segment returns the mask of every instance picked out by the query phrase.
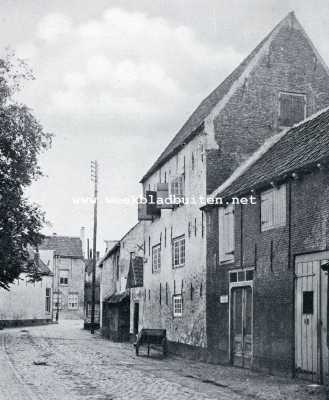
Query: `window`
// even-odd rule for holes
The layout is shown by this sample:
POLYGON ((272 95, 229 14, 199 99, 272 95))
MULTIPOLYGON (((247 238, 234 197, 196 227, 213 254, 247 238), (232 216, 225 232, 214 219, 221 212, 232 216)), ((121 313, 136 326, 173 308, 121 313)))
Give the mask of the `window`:
POLYGON ((76 294, 69 294, 68 299, 68 309, 73 310, 77 310, 78 308, 78 295, 76 294))
POLYGON ((152 271, 153 273, 156 272, 160 271, 161 267, 161 248, 160 244, 152 247, 152 271))
POLYGON ((234 209, 232 203, 225 208, 218 208, 219 230, 219 262, 227 262, 234 261, 234 209))
POLYGON ((289 127, 305 119, 306 115, 306 96, 302 94, 290 93, 285 93, 281 92, 279 95, 279 125, 283 127, 289 127))
POLYGON ((174 295, 173 298, 173 316, 176 317, 181 317, 183 312, 183 302, 182 295, 174 295))
POLYGON ((242 282, 249 281, 253 281, 254 277, 254 269, 243 269, 245 270, 240 270, 230 271, 229 273, 229 277, 230 283, 242 282))
POLYGON ((67 270, 60 270, 59 273, 59 281, 60 285, 68 285, 68 281, 69 271, 67 270))
POLYGON ((314 310, 314 306, 313 291, 303 291, 303 314, 313 314, 314 310))
POLYGON ((170 188, 170 194, 171 196, 175 196, 179 198, 184 198, 184 179, 183 175, 181 175, 177 177, 172 179, 171 181, 170 188))
POLYGON ((60 293, 54 293, 54 297, 53 308, 56 309, 62 309, 62 297, 60 293))
POLYGON ((279 189, 275 188, 262 193, 261 196, 261 231, 265 231, 277 227, 284 226, 286 222, 286 186, 282 185, 279 189))
POLYGON ((172 246, 172 262, 173 268, 181 267, 184 266, 185 262, 185 237, 183 234, 183 236, 173 239, 172 246))
POLYGON ((46 296, 45 311, 48 313, 50 313, 51 309, 51 290, 50 288, 46 288, 46 296))

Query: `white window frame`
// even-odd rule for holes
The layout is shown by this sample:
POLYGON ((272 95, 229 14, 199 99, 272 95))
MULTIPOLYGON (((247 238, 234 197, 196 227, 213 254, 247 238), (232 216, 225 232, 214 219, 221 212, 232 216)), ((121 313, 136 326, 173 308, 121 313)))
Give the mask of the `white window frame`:
POLYGON ((283 185, 278 188, 273 188, 268 190, 261 193, 261 231, 265 231, 276 228, 286 226, 286 185, 283 185))
MULTIPOLYGON (((297 93, 280 91, 279 93, 278 100, 278 116, 279 122, 281 119, 281 96, 287 95, 285 96, 302 97, 304 98, 304 116, 302 120, 301 121, 305 119, 307 114, 307 98, 306 94, 301 93, 297 93)), ((280 123, 281 124, 279 124, 281 128, 287 128, 291 126, 287 126, 280 123)))
POLYGON ((59 285, 66 286, 68 286, 69 282, 69 270, 65 269, 59 269, 59 285), (68 281, 65 283, 61 282, 62 279, 66 279, 68 281), (66 276, 61 276, 64 275, 66 276), (67 273, 67 277, 66 275, 67 273), (64 273, 66 274, 63 274, 64 273))
POLYGON ((152 273, 155 273, 160 271, 161 269, 161 245, 159 244, 152 247, 152 273))
POLYGON ((71 310, 78 310, 79 308, 79 296, 78 294, 70 293, 68 296, 68 309, 71 310))
POLYGON ((183 267, 185 265, 186 253, 186 246, 185 235, 184 235, 177 237, 172 240, 172 267, 175 268, 183 267))
POLYGON ((182 317, 183 313, 183 301, 182 294, 175 294, 177 295, 173 295, 173 316, 176 317, 182 317))
POLYGON ((234 207, 231 203, 226 207, 220 207, 218 210, 218 218, 219 238, 218 242, 219 248, 219 262, 234 262, 235 239, 234 228, 235 227, 234 220, 234 207))

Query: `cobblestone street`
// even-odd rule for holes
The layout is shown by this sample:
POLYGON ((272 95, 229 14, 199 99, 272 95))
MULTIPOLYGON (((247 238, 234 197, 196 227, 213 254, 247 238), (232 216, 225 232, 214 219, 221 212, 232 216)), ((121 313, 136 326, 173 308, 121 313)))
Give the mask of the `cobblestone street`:
POLYGON ((81 321, 64 321, 58 325, 1 331, 0 369, 1 367, 0 394, 1 400, 38 400, 45 399, 49 400, 60 399, 64 400, 87 399, 109 400, 113 399, 154 399, 158 400, 213 399, 231 400, 246 399, 325 399, 324 390, 315 389, 303 383, 287 379, 257 374, 246 370, 205 364, 172 357, 163 360, 154 349, 149 359, 145 356, 135 357, 132 345, 114 343, 103 339, 97 334, 93 336, 81 328, 81 321))

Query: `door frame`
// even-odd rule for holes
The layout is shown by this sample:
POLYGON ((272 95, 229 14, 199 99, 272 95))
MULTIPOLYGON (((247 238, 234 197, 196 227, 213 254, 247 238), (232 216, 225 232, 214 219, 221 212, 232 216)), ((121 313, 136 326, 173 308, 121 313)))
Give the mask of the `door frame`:
MULTIPOLYGON (((293 333, 294 365, 294 375, 298 375, 297 367, 296 362, 296 334, 297 336, 296 327, 296 314, 297 307, 296 303, 297 289, 297 282, 296 267, 298 262, 319 262, 318 281, 318 301, 317 308, 318 306, 317 337, 317 344, 319 364, 319 371, 317 371, 315 375, 320 383, 323 383, 324 375, 324 370, 323 349, 322 342, 323 344, 322 331, 322 323, 321 325, 323 308, 327 306, 324 304, 322 304, 322 291, 323 279, 321 267, 321 262, 329 259, 329 251, 319 251, 317 252, 309 252, 297 254, 294 255, 294 283, 293 287, 294 295, 293 293, 294 315, 293 333)), ((329 322, 327 318, 327 324, 326 326, 329 330, 329 322)), ((328 308, 325 316, 328 317, 328 308)), ((327 281, 328 286, 327 291, 329 287, 329 281, 327 281)))
POLYGON ((243 287, 251 287, 251 316, 252 320, 251 329, 251 364, 252 366, 254 342, 253 344, 254 316, 254 284, 253 280, 246 280, 234 282, 230 282, 230 273, 237 273, 243 271, 255 271, 254 267, 250 268, 234 269, 229 271, 229 322, 229 341, 228 352, 229 362, 233 365, 233 350, 232 327, 232 289, 243 287))

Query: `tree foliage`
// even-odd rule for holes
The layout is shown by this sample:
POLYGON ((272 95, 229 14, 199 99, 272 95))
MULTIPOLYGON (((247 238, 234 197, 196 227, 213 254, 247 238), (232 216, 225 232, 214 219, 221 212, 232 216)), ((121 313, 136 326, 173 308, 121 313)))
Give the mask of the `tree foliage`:
POLYGON ((44 132, 43 128, 27 106, 14 101, 14 96, 24 79, 31 79, 32 75, 24 63, 18 62, 11 57, 0 60, 0 288, 9 289, 9 285, 16 279, 28 264, 28 247, 37 248, 42 239, 41 230, 45 222, 45 217, 38 205, 29 202, 24 194, 25 190, 35 180, 42 176, 42 172, 38 163, 38 158, 41 152, 47 149, 51 144, 51 135, 44 132))

